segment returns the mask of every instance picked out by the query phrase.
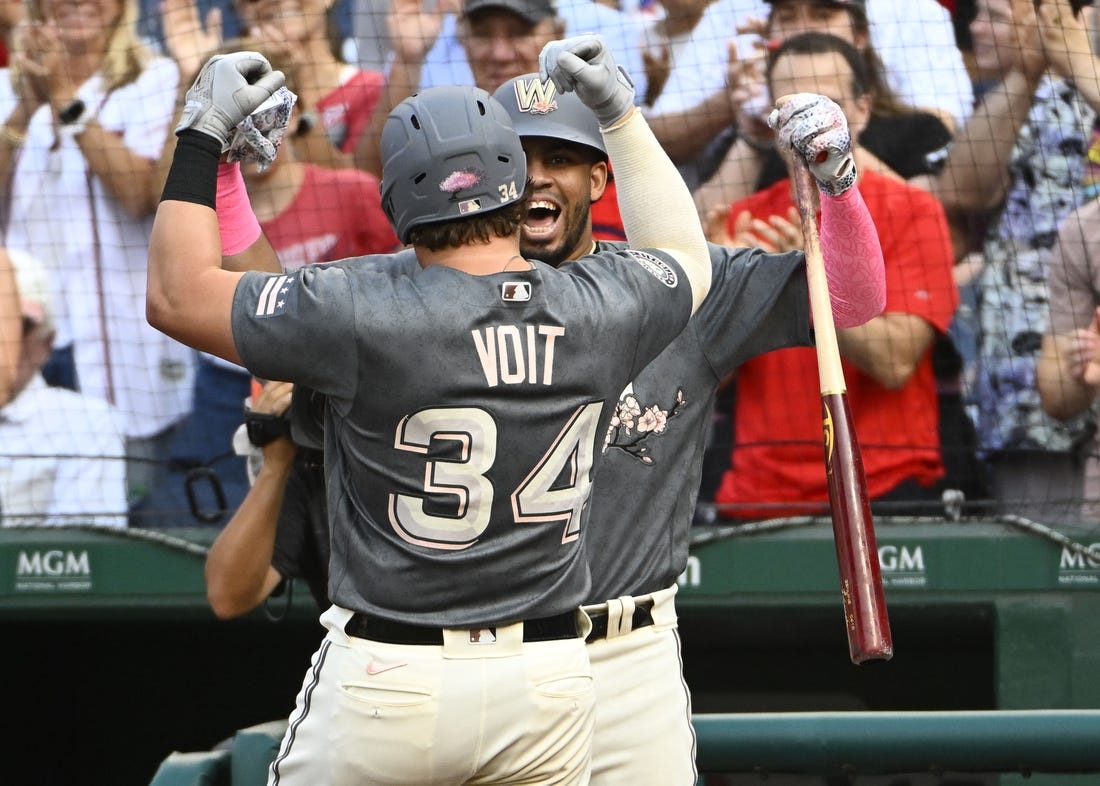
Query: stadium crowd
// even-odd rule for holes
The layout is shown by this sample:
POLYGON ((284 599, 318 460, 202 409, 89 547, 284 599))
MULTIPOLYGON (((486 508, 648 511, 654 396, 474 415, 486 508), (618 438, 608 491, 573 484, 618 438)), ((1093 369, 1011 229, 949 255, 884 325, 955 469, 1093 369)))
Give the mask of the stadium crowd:
MULTIPOLYGON (((234 1, 0 0, 0 416, 0 513, 4 525, 74 523, 140 527, 225 526, 245 500, 263 444, 290 435, 289 418, 253 410, 262 386, 241 367, 184 346, 149 326, 145 315, 148 244, 187 86, 214 51, 262 51, 297 97, 277 162, 263 172, 244 166, 244 187, 283 269, 397 249, 400 245, 379 203, 381 129, 392 108, 415 91, 439 84, 475 84, 489 92, 533 69, 545 43, 584 31, 602 33, 634 79, 637 105, 688 184, 711 243, 784 252, 803 248, 785 169, 765 119, 775 100, 770 84, 798 85, 844 58, 853 95, 835 95, 856 135, 860 185, 879 232, 887 267, 887 305, 881 317, 838 333, 875 508, 882 514, 939 516, 960 491, 969 509, 1093 520, 1100 489, 1095 400, 1100 382, 1100 299, 1091 267, 1100 172, 1100 27, 1094 7, 1074 0, 651 0, 238 0, 234 1), (775 57, 793 37, 799 53, 774 74, 775 57)), ((749 520, 827 510, 812 350, 790 347, 751 358, 725 379, 713 410, 695 520, 749 520)), ((656 441, 674 424, 676 405, 655 406, 619 423, 622 440, 656 441)), ((591 210, 595 240, 624 240, 613 174, 591 210)), ((538 202, 528 212, 529 226, 552 225, 562 207, 538 202)))

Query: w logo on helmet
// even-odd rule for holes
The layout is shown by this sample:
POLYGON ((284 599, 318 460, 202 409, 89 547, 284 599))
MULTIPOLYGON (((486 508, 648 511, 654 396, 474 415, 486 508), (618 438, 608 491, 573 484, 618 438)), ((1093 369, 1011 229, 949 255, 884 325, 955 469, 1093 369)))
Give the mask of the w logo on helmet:
POLYGON ((556 93, 556 87, 552 81, 535 78, 528 79, 517 79, 514 84, 514 88, 519 111, 532 114, 548 114, 559 108, 555 99, 556 93))

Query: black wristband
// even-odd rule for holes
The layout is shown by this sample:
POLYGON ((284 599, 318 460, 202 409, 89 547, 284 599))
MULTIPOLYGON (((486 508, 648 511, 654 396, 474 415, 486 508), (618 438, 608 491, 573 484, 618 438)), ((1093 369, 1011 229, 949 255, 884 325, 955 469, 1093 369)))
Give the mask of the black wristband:
POLYGON ((221 154, 221 144, 210 135, 190 129, 179 132, 172 162, 160 200, 174 200, 195 203, 214 209, 216 201, 218 166, 221 154))
POLYGON ((63 125, 69 125, 78 122, 85 114, 87 107, 83 100, 76 98, 58 112, 58 120, 63 125))
POLYGON ((283 415, 276 415, 246 410, 245 415, 246 432, 251 443, 257 447, 262 447, 277 439, 291 436, 291 428, 289 418, 283 415))

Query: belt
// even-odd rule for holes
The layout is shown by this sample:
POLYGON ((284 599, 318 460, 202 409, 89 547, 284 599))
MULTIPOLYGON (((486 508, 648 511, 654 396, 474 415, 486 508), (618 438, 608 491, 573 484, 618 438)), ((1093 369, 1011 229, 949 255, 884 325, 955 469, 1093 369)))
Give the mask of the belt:
MULTIPOLYGON (((592 625, 591 631, 585 641, 590 642, 607 638, 609 620, 607 612, 601 612, 589 613, 592 625)), ((648 599, 636 605, 632 617, 631 630, 653 625, 654 621, 651 612, 653 601, 648 599)))
MULTIPOLYGON (((345 633, 350 636, 386 643, 409 645, 431 645, 442 646, 444 642, 443 628, 415 625, 366 615, 361 613, 354 613, 344 627, 345 633)), ((577 611, 570 611, 555 616, 523 620, 523 642, 535 642, 578 638, 580 634, 577 624, 577 611)), ((461 627, 473 631, 488 629, 492 630, 495 625, 461 627)))

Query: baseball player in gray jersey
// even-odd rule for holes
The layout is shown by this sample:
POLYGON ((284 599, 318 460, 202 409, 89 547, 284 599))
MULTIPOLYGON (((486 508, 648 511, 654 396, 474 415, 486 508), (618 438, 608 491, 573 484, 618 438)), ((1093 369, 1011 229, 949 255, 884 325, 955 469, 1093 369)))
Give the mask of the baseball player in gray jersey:
POLYGON ((438 88, 410 97, 393 111, 383 133, 383 205, 400 239, 413 246, 421 267, 413 272, 343 263, 306 267, 288 276, 223 270, 215 201, 218 160, 234 127, 278 89, 283 78, 257 53, 237 53, 208 60, 188 94, 175 156, 154 224, 149 256, 148 317, 153 326, 196 348, 242 363, 256 376, 304 384, 326 395, 325 459, 331 527, 330 608, 321 618, 329 632, 312 660, 269 784, 587 783, 594 700, 585 638, 592 625, 581 609, 591 585, 583 549, 588 492, 619 391, 678 334, 709 289, 710 265, 690 195, 633 104, 633 88, 597 35, 551 43, 539 62, 560 89, 573 90, 596 114, 620 181, 641 194, 643 182, 664 183, 664 201, 622 200, 628 239, 642 251, 608 250, 573 263, 566 272, 523 257, 518 250, 527 172, 521 144, 501 104, 477 88, 438 88))
MULTIPOLYGON (((702 459, 715 395, 720 383, 743 361, 772 349, 813 343, 802 253, 771 255, 752 248, 732 249, 709 245, 713 288, 684 331, 630 383, 620 398, 593 489, 586 546, 593 581, 585 608, 594 625, 587 638, 597 697, 592 784, 695 784, 696 778, 689 692, 683 680, 674 601, 677 578, 687 565, 689 529, 700 483, 702 459)), ((615 244, 593 243, 589 204, 600 197, 608 176, 606 152, 595 115, 574 96, 557 92, 554 84, 530 73, 505 83, 494 94, 507 110, 523 143, 533 188, 520 242, 524 255, 557 265, 615 244)), ((825 249, 837 324, 848 327, 866 321, 881 311, 884 287, 879 298, 866 288, 867 270, 884 266, 880 247, 855 233, 857 241, 843 253, 825 249)), ((843 214, 825 212, 834 229, 870 224, 866 209, 855 190, 843 214)), ((826 103, 817 105, 823 133, 836 125, 826 103)))

